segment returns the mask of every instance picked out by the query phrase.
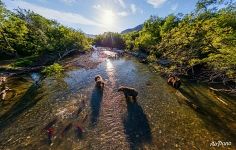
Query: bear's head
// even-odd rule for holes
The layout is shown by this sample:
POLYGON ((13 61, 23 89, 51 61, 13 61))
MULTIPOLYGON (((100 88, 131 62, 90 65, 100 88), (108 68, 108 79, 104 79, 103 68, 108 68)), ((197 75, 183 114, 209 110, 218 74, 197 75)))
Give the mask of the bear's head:
POLYGON ((118 92, 124 91, 124 87, 122 86, 118 88, 118 92))

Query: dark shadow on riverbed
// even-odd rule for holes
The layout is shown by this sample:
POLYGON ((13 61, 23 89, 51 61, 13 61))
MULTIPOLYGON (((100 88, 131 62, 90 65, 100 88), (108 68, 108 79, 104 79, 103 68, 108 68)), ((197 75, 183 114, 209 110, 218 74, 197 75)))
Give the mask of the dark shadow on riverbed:
POLYGON ((35 99, 36 91, 38 86, 34 84, 33 84, 19 100, 12 106, 10 110, 9 110, 0 117, 0 133, 3 129, 4 131, 5 126, 7 126, 15 121, 17 117, 27 110, 34 106, 38 101, 40 99, 35 99))
POLYGON ((207 95, 203 93, 203 90, 194 88, 193 90, 191 86, 188 86, 188 92, 184 89, 179 89, 180 92, 187 98, 192 102, 198 106, 197 114, 205 123, 206 127, 210 130, 212 130, 218 132, 224 136, 226 141, 227 140, 231 142, 236 142, 236 130, 228 123, 232 123, 235 121, 236 117, 232 112, 233 111, 229 110, 218 104, 213 100, 208 97, 207 96, 207 95), (200 96, 201 98, 198 97, 200 96))
POLYGON ((142 148, 144 143, 150 143, 152 142, 152 138, 151 131, 147 117, 142 108, 137 102, 133 103, 127 101, 127 116, 125 116, 124 121, 123 119, 125 133, 130 146, 130 149, 133 150, 140 148, 142 148))
POLYGON ((103 98, 103 90, 100 88, 96 86, 95 86, 92 92, 91 100, 90 103, 91 111, 90 118, 90 122, 92 126, 95 126, 97 123, 100 112, 101 103, 103 98))

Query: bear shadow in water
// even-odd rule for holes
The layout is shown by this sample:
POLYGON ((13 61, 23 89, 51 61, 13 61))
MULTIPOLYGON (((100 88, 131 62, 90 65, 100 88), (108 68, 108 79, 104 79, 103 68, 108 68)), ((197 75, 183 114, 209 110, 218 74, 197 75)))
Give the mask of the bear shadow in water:
POLYGON ((97 124, 98 116, 99 118, 101 104, 103 96, 103 89, 96 86, 95 86, 94 90, 93 88, 90 104, 91 109, 90 120, 92 126, 93 124, 93 126, 97 124))
POLYGON ((151 143, 152 140, 151 131, 146 115, 141 107, 137 102, 133 103, 129 102, 131 101, 126 101, 127 103, 127 116, 123 119, 125 133, 130 146, 130 149, 132 150, 133 149, 142 148, 144 143, 151 143))

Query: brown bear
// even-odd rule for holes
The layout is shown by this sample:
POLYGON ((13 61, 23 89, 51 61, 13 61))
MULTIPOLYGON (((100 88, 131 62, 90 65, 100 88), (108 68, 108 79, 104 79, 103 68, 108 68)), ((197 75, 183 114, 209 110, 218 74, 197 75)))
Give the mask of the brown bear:
POLYGON ((98 74, 95 78, 96 86, 103 89, 104 87, 104 83, 105 85, 103 78, 99 75, 98 74))
POLYGON ((135 102, 136 102, 138 93, 136 89, 130 87, 126 87, 123 86, 119 87, 118 92, 123 92, 125 96, 125 97, 127 101, 130 96, 134 101, 135 102))
POLYGON ((167 81, 167 83, 171 85, 175 88, 178 89, 179 88, 181 84, 181 80, 177 77, 173 75, 169 75, 169 77, 167 81))

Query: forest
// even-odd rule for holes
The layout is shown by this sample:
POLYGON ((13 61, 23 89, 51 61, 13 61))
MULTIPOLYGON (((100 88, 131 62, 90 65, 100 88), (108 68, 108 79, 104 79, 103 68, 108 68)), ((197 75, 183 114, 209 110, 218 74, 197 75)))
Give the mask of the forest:
POLYGON ((18 8, 13 12, 6 9, 3 3, 0 0, 0 60, 12 59, 13 57, 17 61, 12 65, 17 66, 22 66, 41 65, 42 61, 46 61, 43 58, 47 57, 48 62, 52 62, 56 59, 61 56, 66 52, 74 49, 82 51, 87 51, 90 47, 90 39, 86 38, 83 32, 79 30, 73 29, 62 25, 54 20, 49 20, 31 11, 18 8), (40 63, 35 64, 38 60, 40 63))
MULTIPOLYGON (((171 14, 164 18, 156 16, 152 16, 144 23, 144 27, 140 31, 136 31, 120 35, 115 33, 113 36, 120 41, 117 43, 123 43, 121 48, 125 49, 129 52, 140 52, 148 55, 147 59, 149 63, 153 64, 157 63, 161 64, 156 67, 160 71, 167 73, 175 73, 181 75, 185 75, 200 79, 202 81, 214 83, 222 83, 226 85, 230 85, 231 92, 235 92, 236 70, 236 7, 235 2, 226 0, 199 0, 194 11, 189 14, 176 14, 178 15, 171 14), (169 63, 162 64, 163 59, 164 61, 169 63)), ((109 38, 112 33, 107 33, 97 36, 94 43, 99 44, 103 36, 103 42, 101 46, 110 46, 114 38, 109 38), (106 41, 110 41, 110 44, 106 44, 106 41)), ((112 47, 117 46, 114 41, 112 47)))

